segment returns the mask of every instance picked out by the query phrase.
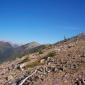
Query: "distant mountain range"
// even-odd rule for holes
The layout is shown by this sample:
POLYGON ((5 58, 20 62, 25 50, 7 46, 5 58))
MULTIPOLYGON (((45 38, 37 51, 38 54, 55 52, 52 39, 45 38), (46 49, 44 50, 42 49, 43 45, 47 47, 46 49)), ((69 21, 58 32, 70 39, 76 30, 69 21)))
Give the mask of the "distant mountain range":
POLYGON ((40 44, 36 42, 26 43, 28 44, 22 45, 20 46, 11 44, 8 42, 0 41, 0 62, 4 62, 3 61, 15 59, 16 57, 20 57, 27 53, 29 53, 29 49, 30 50, 38 46, 40 46, 40 44))

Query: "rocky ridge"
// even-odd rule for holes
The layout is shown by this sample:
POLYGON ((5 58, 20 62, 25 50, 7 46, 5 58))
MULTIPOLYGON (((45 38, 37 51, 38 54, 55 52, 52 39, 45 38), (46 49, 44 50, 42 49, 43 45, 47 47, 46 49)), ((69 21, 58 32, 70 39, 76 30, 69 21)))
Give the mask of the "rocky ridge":
POLYGON ((48 45, 42 49, 41 49, 36 52, 29 54, 26 55, 21 58, 18 58, 14 61, 10 62, 6 62, 1 65, 0 66, 0 85, 41 85, 39 84, 44 85, 85 85, 85 34, 81 34, 77 36, 66 40, 64 40, 58 43, 52 45, 48 45))

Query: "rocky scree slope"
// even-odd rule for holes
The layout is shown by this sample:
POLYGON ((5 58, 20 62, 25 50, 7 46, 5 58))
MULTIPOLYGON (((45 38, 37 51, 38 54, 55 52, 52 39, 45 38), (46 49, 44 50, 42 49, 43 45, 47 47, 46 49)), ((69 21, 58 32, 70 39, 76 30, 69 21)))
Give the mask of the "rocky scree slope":
POLYGON ((36 52, 29 54, 27 54, 21 58, 16 59, 15 61, 7 62, 6 62, 1 65, 0 66, 0 85, 41 85, 39 84, 44 85, 85 85, 85 34, 81 34, 72 38, 64 40, 55 44, 51 45, 44 46, 44 48, 43 48, 39 50, 39 48, 36 52))

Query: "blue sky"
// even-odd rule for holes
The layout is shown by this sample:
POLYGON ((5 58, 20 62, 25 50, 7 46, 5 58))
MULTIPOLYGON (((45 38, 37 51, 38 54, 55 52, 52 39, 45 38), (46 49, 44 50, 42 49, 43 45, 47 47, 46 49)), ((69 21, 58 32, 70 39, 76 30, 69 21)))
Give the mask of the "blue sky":
POLYGON ((42 43, 53 43, 59 41, 57 40, 61 40, 65 37, 63 36, 70 37, 80 33, 81 32, 85 32, 85 0, 0 0, 0 40, 10 41, 15 43, 25 43, 33 41, 36 41, 42 43))

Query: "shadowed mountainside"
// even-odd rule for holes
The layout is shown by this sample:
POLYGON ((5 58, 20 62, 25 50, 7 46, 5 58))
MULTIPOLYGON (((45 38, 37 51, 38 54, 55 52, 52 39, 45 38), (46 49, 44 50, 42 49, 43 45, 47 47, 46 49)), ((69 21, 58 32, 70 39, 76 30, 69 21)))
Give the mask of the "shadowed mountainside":
POLYGON ((0 62, 2 62, 15 59, 15 58, 20 57, 24 55, 29 52, 29 50, 40 45, 40 44, 36 42, 32 42, 21 46, 16 45, 18 46, 14 45, 13 45, 8 42, 0 41, 0 62))

